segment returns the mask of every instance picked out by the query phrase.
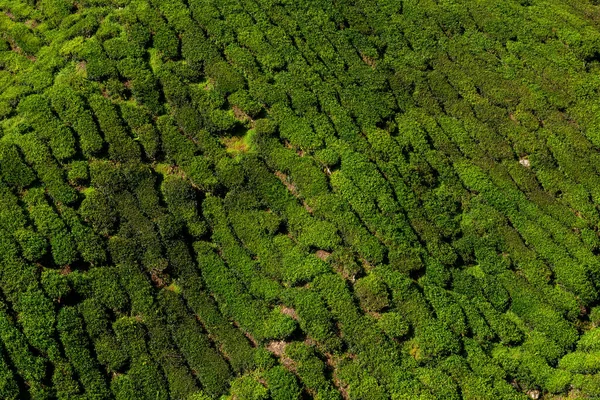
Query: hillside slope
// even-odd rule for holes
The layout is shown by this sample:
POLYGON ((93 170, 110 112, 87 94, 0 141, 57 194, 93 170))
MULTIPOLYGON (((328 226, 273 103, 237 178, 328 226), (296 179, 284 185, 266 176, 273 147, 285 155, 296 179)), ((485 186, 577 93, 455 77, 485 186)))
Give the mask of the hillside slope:
POLYGON ((597 0, 310 0, 0 0, 0 399, 294 400, 587 399, 600 398, 600 7, 597 0))

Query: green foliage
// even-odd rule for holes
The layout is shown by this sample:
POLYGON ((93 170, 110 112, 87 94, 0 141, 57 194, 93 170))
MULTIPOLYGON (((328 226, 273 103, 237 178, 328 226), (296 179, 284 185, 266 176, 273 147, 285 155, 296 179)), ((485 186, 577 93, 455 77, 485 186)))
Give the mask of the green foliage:
POLYGON ((253 377, 249 375, 245 375, 239 377, 232 381, 230 391, 231 395, 231 399, 241 398, 251 400, 261 400, 269 398, 268 393, 269 395, 268 389, 265 387, 257 380, 253 377))
POLYGON ((424 289, 425 295, 426 297, 432 305, 438 321, 455 333, 459 335, 465 335, 467 328, 462 311, 459 305, 453 301, 452 297, 444 290, 436 286, 430 285, 426 285, 424 289))
POLYGON ((135 388, 134 383, 131 377, 127 374, 128 375, 119 375, 111 380, 111 390, 116 400, 124 400, 134 398, 138 393, 135 388))
POLYGON ((270 397, 275 400, 292 400, 299 399, 301 394, 300 388, 294 375, 288 371, 282 366, 277 366, 272 368, 264 373, 269 391, 270 397))
POLYGON ((596 0, 418 2, 221 0, 0 0, 0 398, 13 399, 328 399, 457 399, 596 398, 600 396, 599 298, 600 110, 600 30, 596 0))
POLYGON ((33 347, 47 354, 49 359, 56 359, 58 356, 58 349, 54 338, 55 330, 54 332, 55 316, 53 306, 49 299, 39 290, 29 290, 19 296, 18 308, 16 310, 18 313, 17 317, 19 321, 24 334, 33 347))
POLYGON ((172 214, 185 222, 191 234, 199 238, 205 231, 205 226, 198 214, 196 193, 190 183, 174 175, 169 175, 164 180, 161 187, 163 195, 172 214))
POLYGON ((244 88, 245 82, 242 76, 226 62, 222 61, 218 61, 210 64, 207 66, 206 71, 207 76, 214 81, 214 86, 216 90, 225 94, 229 93, 233 93, 244 88))
POLYGON ((58 271, 50 269, 46 269, 41 273, 41 277, 40 281, 45 293, 52 299, 58 302, 63 297, 67 296, 71 292, 71 288, 69 284, 68 279, 58 271))
POLYGON ((258 115, 262 111, 262 106, 251 97, 249 93, 245 90, 240 90, 228 96, 228 101, 232 107, 236 107, 247 115, 252 118, 258 115))
POLYGON ((92 189, 87 191, 79 209, 79 212, 83 219, 90 224, 98 232, 103 233, 107 233, 112 231, 117 220, 117 215, 116 211, 106 195, 96 190, 92 189))
POLYGON ((192 317, 186 314, 184 306, 174 291, 163 291, 159 300, 163 305, 167 314, 167 320, 172 330, 173 339, 190 366, 200 381, 205 392, 214 397, 223 393, 227 387, 226 383, 230 373, 227 365, 223 359, 210 346, 207 336, 202 332, 200 327, 192 317))
POLYGON ((228 157, 223 157, 218 162, 215 167, 215 174, 219 182, 227 188, 232 189, 241 186, 244 181, 243 171, 240 165, 230 158, 228 157))
POLYGON ((596 397, 600 394, 600 386, 598 382, 599 374, 593 375, 575 375, 573 378, 573 385, 574 389, 579 390, 583 396, 588 396, 591 398, 596 397))
POLYGON ((77 192, 63 180, 63 172, 53 158, 48 148, 42 140, 33 134, 29 134, 19 137, 19 145, 24 155, 25 160, 28 164, 32 165, 38 177, 47 190, 49 195, 56 201, 66 204, 74 203, 77 199, 77 192))
POLYGON ((55 24, 59 24, 61 20, 68 16, 72 10, 73 5, 72 1, 64 0, 43 0, 39 6, 46 18, 50 21, 55 24))
POLYGON ((592 308, 589 314, 590 318, 590 321, 596 326, 600 326, 600 307, 596 306, 597 307, 592 308))
POLYGON ((179 40, 174 32, 166 25, 160 25, 156 31, 153 36, 153 47, 162 53, 165 57, 169 58, 173 58, 177 57, 178 53, 179 40))
POLYGON ((25 164, 20 155, 17 148, 15 146, 7 145, 4 143, 0 143, 0 172, 3 180, 6 184, 22 188, 29 186, 36 178, 32 170, 25 164))
POLYGON ((206 159, 202 157, 194 157, 189 168, 189 175, 195 185, 199 186, 202 190, 207 191, 213 191, 218 182, 217 178, 215 177, 210 165, 206 159))
POLYGON ((80 184, 86 183, 89 179, 89 175, 88 166, 87 162, 83 161, 75 161, 70 164, 68 170, 67 174, 67 178, 70 182, 70 183, 75 185, 80 184))
POLYGON ((391 338, 400 338, 406 335, 409 331, 409 325, 403 316, 398 313, 393 311, 384 313, 380 316, 377 322, 379 327, 391 338))
POLYGON ((88 341, 82 328, 81 318, 75 309, 71 307, 63 307, 58 315, 57 324, 57 329, 67 357, 74 367, 78 374, 85 390, 90 397, 95 398, 102 398, 108 396, 108 389, 97 365, 89 350, 89 346, 88 341))
POLYGON ((277 309, 274 308, 266 320, 265 319, 262 335, 264 338, 271 339, 283 339, 287 337, 293 333, 297 326, 296 322, 290 317, 282 313, 277 309))
POLYGON ((388 306, 389 304, 387 289, 384 282, 375 274, 370 274, 365 277, 357 280, 354 285, 355 293, 359 300, 362 307, 367 311, 379 311, 388 306))
POLYGON ((90 110, 86 106, 81 97, 74 89, 68 86, 60 84, 57 84, 49 90, 49 96, 52 107, 64 122, 70 125, 79 137, 79 144, 84 155, 89 156, 98 152, 102 149, 103 144, 103 140, 93 119, 90 110))
POLYGON ((193 23, 181 36, 181 47, 182 57, 187 61, 193 64, 208 63, 218 58, 217 48, 205 37, 201 29, 193 23))
POLYGON ((30 214, 39 232, 47 238, 49 242, 54 262, 58 265, 63 265, 71 263, 77 259, 77 252, 75 242, 68 232, 66 224, 47 202, 42 192, 32 189, 27 194, 26 200, 30 205, 30 214))
POLYGON ((127 133, 123 125, 121 118, 119 117, 115 108, 107 99, 99 95, 94 95, 87 98, 101 129, 104 133, 104 137, 109 146, 108 150, 111 159, 118 161, 136 160, 140 158, 140 154, 139 147, 127 133))
POLYGON ((30 261, 35 261, 40 260, 47 250, 47 242, 45 238, 37 232, 27 229, 20 229, 15 232, 15 236, 21 248, 23 257, 30 261))
POLYGON ((75 154, 75 140, 70 130, 66 127, 53 115, 47 99, 39 95, 32 95, 23 99, 19 104, 18 109, 28 121, 29 124, 37 131, 39 131, 39 136, 47 141, 55 157, 60 160, 65 160, 75 154))
POLYGON ((447 355, 452 353, 456 353, 461 349, 460 341, 446 328, 438 322, 436 321, 427 325, 423 328, 416 332, 415 336, 417 348, 417 359, 425 359, 447 355))
MULTIPOLYGON (((168 393, 166 383, 158 365, 146 354, 141 355, 133 358, 128 374, 131 378, 135 386, 135 391, 132 393, 141 393, 144 398, 151 398, 161 400, 168 399, 168 393)), ((131 393, 129 389, 127 393, 131 393)))
POLYGON ((189 396, 186 400, 209 400, 210 398, 202 392, 200 391, 189 396))
POLYGON ((308 389, 316 392, 317 396, 321 396, 325 399, 338 399, 341 397, 338 392, 334 391, 331 382, 325 378, 324 374, 325 368, 325 363, 316 356, 314 348, 309 347, 302 343, 296 342, 287 346, 284 353, 291 358, 295 362, 297 374, 302 382, 308 389))
POLYGON ((375 378, 369 375, 355 363, 351 362, 346 362, 339 370, 340 379, 348 383, 348 394, 353 398, 363 398, 371 400, 384 399, 386 396, 384 390, 377 382, 375 378))

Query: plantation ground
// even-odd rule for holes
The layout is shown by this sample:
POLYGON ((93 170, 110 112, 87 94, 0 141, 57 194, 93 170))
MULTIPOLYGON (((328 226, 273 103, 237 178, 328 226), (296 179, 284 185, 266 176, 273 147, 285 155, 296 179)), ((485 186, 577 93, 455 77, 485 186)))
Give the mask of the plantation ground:
POLYGON ((600 6, 596 0, 334 0, 0 0, 0 399, 294 400, 567 399, 600 399, 600 6))

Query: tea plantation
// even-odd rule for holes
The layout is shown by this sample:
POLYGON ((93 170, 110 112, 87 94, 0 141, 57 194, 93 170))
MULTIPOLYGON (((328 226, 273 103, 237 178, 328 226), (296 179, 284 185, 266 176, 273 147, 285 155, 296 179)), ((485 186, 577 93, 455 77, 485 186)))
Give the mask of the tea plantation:
POLYGON ((599 399, 600 391, 600 0, 0 0, 0 399, 233 400, 456 400, 599 399))

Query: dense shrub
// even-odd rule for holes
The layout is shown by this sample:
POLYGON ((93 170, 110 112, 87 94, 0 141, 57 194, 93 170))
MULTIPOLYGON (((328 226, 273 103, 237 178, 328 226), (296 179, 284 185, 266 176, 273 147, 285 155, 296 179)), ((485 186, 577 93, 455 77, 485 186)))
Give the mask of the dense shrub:
POLYGON ((386 334, 392 338, 400 338, 406 335, 409 331, 409 326, 405 319, 399 314, 395 312, 386 312, 381 315, 377 322, 379 326, 386 334))
POLYGON ((21 229, 15 232, 15 236, 22 249, 22 254, 24 258, 30 261, 36 261, 40 259, 46 252, 47 248, 47 242, 45 238, 39 233, 32 230, 26 229, 21 229))
POLYGON ((0 169, 3 181, 12 186, 16 186, 22 188, 31 184, 36 178, 32 170, 23 161, 16 147, 12 145, 8 145, 5 143, 0 143, 0 169))
POLYGON ((462 2, 206 0, 0 0, 0 399, 301 399, 457 399, 596 398, 600 396, 600 259, 600 189, 599 24, 596 0, 499 1, 462 2))
POLYGON ((271 369, 264 374, 266 379, 270 395, 271 398, 279 400, 294 400, 300 398, 301 392, 294 375, 288 371, 282 366, 278 366, 271 369))
POLYGON ((108 396, 108 389, 97 365, 89 350, 89 344, 82 327, 81 318, 75 309, 68 307, 63 307, 58 316, 57 327, 66 355, 74 367, 79 376, 83 386, 90 397, 95 398, 103 398, 108 396))
POLYGON ((368 276, 358 279, 354 285, 355 293, 364 309, 368 311, 379 311, 389 305, 387 289, 384 283, 374 274, 369 274, 368 276))

